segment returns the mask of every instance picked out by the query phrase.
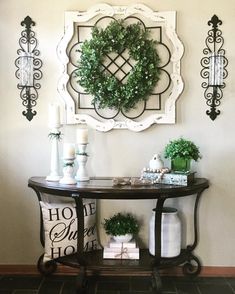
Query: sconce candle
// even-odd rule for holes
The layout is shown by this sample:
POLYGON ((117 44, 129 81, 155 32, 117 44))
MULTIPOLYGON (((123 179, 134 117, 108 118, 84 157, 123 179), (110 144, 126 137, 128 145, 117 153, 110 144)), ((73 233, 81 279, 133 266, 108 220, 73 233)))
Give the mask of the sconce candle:
POLYGON ((49 107, 49 127, 52 128, 56 128, 60 127, 61 123, 60 125, 60 109, 59 105, 55 104, 50 104, 49 107))
POLYGON ((220 53, 216 54, 217 53, 212 53, 210 57, 209 77, 209 81, 208 82, 209 86, 222 86, 223 84, 223 57, 220 53))
POLYGON ((77 143, 80 144, 87 144, 88 142, 88 129, 77 129, 77 143))
POLYGON ((20 86, 24 86, 33 87, 34 83, 33 70, 33 60, 34 58, 32 53, 22 52, 20 59, 20 82, 19 80, 20 86))

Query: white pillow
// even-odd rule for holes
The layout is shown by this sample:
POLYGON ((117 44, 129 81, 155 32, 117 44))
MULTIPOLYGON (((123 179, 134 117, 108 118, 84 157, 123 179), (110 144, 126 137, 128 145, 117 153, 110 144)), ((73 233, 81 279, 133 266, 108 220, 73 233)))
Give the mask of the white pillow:
MULTIPOLYGON (((75 253, 77 250, 77 217, 75 205, 75 201, 71 198, 62 197, 47 195, 43 195, 40 202, 42 213, 45 238, 45 251, 43 261, 45 262, 56 258, 75 253)), ((96 223, 96 199, 83 199, 84 215, 84 251, 88 251, 100 249, 100 247, 97 236, 96 223)))

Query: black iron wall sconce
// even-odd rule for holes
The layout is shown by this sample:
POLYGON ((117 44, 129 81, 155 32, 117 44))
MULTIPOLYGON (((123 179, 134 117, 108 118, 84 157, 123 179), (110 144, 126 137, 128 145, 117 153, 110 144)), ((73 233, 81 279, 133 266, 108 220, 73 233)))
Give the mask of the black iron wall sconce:
POLYGON ((223 90, 226 84, 225 85, 224 79, 227 77, 228 73, 226 69, 228 62, 227 58, 225 56, 225 51, 223 48, 224 40, 222 36, 222 31, 217 27, 223 23, 216 15, 212 15, 214 16, 208 21, 208 25, 213 27, 208 31, 208 35, 205 41, 206 45, 206 48, 204 48, 203 52, 205 56, 201 60, 202 69, 201 72, 201 76, 207 80, 201 84, 204 89, 204 96, 206 100, 206 104, 210 107, 210 110, 207 110, 206 113, 214 121, 221 111, 217 109, 221 102, 220 100, 223 96, 223 90))
POLYGON ((17 86, 20 90, 20 96, 23 101, 22 104, 27 108, 22 113, 30 122, 37 112, 31 109, 37 104, 36 100, 38 99, 38 89, 42 86, 37 82, 42 78, 42 73, 40 69, 42 65, 42 61, 38 57, 40 52, 37 48, 37 40, 35 37, 35 33, 31 29, 32 26, 35 26, 35 22, 28 16, 21 22, 21 26, 25 26, 25 29, 21 32, 21 36, 19 40, 20 49, 17 50, 18 57, 15 62, 16 67, 18 68, 15 74, 19 81, 17 86))

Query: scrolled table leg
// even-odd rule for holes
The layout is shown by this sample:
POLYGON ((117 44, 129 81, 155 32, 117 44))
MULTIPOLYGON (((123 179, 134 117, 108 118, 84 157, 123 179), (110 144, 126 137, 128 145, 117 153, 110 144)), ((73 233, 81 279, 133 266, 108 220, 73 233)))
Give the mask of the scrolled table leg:
POLYGON ((184 276, 185 275, 191 277, 195 277, 199 275, 201 271, 201 263, 199 259, 195 256, 191 254, 188 259, 186 263, 184 264, 182 268, 184 276))
POLYGON ((45 262, 43 262, 43 258, 44 254, 42 254, 39 258, 37 263, 37 267, 39 272, 44 275, 50 275, 54 273, 57 269, 57 265, 56 261, 52 260, 45 262))

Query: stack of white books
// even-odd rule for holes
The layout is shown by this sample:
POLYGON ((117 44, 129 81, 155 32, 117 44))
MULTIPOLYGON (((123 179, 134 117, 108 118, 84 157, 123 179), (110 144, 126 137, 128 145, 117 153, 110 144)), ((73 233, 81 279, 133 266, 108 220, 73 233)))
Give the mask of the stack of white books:
POLYGON ((104 246, 103 254, 103 258, 106 259, 139 259, 139 249, 137 245, 135 240, 132 240, 128 242, 120 243, 122 242, 117 242, 111 239, 107 246, 104 246))

